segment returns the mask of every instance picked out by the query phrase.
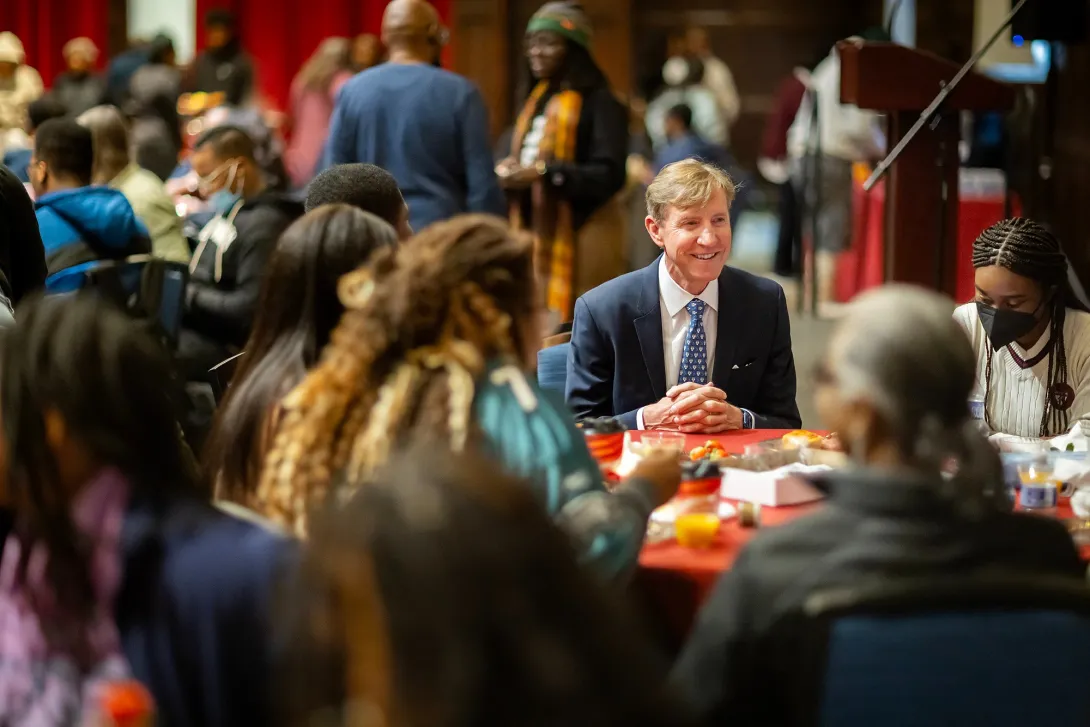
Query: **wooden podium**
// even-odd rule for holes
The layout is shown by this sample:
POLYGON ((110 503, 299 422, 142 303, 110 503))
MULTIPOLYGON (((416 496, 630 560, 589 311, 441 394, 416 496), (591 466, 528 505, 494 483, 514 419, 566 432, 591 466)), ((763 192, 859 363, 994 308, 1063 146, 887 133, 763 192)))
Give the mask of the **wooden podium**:
MULTIPOLYGON (((1013 87, 970 72, 946 100, 934 129, 925 126, 905 149, 886 175, 885 246, 885 280, 919 284, 954 296, 956 288, 956 255, 958 231, 960 111, 1008 111, 1016 101, 1013 87), (947 185, 944 244, 940 243, 941 194, 944 177, 947 185)), ((948 81, 954 77, 961 66, 930 53, 891 43, 869 43, 842 41, 836 46, 841 60, 841 102, 889 114, 889 149, 893 149, 948 81)))

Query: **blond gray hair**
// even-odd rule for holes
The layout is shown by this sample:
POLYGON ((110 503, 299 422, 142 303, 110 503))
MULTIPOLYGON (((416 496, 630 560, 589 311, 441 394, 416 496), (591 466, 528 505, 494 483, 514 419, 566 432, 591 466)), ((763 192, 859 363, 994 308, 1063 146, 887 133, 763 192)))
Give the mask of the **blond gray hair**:
POLYGON ((97 106, 86 111, 77 118, 77 123, 90 130, 92 137, 94 158, 92 184, 107 185, 130 164, 130 159, 128 125, 124 117, 115 106, 97 106))
POLYGON ((660 223, 664 218, 667 208, 672 206, 682 210, 702 206, 708 203, 717 190, 723 190, 729 207, 734 200, 736 189, 735 183, 725 171, 716 166, 692 158, 670 164, 663 168, 647 188, 646 197, 648 214, 660 223))

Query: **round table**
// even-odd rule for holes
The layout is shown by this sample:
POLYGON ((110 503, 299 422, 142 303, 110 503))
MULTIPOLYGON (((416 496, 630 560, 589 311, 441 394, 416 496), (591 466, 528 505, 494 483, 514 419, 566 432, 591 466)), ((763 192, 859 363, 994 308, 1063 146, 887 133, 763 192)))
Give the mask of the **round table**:
MULTIPOLYGON (((817 511, 823 504, 819 501, 800 505, 781 507, 762 507, 759 528, 743 528, 735 517, 724 522, 713 546, 706 549, 685 548, 673 541, 645 544, 641 551, 636 585, 646 606, 655 612, 654 620, 665 627, 665 633, 660 634, 665 648, 675 652, 687 634, 699 608, 710 592, 719 576, 730 568, 744 546, 763 528, 775 526, 817 511)), ((686 435, 686 451, 702 445, 709 439, 717 439, 728 454, 742 454, 748 445, 782 438, 789 430, 743 430, 716 435, 686 435)), ((1062 520, 1074 515, 1068 502, 1061 502, 1055 515, 1062 520)), ((1090 545, 1081 545, 1080 553, 1084 560, 1090 561, 1090 545)), ((637 441, 643 432, 631 431, 630 436, 637 441)))

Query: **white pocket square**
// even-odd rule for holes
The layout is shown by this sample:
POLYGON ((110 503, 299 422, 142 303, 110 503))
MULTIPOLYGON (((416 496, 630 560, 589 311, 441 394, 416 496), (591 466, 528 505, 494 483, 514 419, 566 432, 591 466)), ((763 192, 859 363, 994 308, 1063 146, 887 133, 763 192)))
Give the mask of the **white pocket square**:
POLYGON ((739 368, 740 367, 736 364, 732 366, 732 370, 738 370, 739 368))

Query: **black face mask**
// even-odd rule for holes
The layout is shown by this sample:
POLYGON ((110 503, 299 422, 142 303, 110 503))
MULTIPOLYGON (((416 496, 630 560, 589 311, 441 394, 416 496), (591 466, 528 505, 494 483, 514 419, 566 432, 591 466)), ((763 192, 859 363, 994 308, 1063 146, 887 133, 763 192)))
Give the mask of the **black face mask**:
POLYGON ((976 302, 979 319, 995 351, 1027 335, 1039 323, 1036 313, 1040 306, 1032 313, 1007 309, 999 309, 976 302))

